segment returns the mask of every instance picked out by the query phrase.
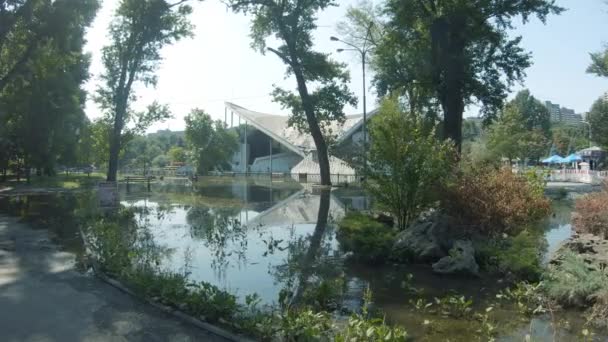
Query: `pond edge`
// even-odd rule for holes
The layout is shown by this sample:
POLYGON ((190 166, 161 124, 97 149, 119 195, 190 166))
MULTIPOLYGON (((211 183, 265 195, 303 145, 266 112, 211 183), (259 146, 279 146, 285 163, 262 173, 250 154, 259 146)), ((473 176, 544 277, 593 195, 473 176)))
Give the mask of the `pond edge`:
MULTIPOLYGON (((95 276, 107 284, 127 294, 132 297, 137 299, 159 310, 188 324, 193 325, 202 330, 218 336, 227 340, 235 342, 256 342, 242 335, 237 335, 227 330, 203 321, 175 308, 161 304, 143 296, 139 295, 130 289, 125 285, 116 279, 109 276, 99 269, 95 260, 92 257, 88 262, 95 276)), ((81 227, 79 227, 80 234, 84 244, 87 255, 91 255, 81 227)))

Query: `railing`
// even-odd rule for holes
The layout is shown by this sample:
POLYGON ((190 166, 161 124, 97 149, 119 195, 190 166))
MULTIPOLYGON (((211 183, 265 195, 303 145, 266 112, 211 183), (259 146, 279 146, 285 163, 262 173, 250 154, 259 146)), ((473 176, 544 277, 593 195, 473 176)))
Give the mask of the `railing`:
POLYGON ((550 181, 561 182, 571 182, 591 184, 597 185, 608 179, 608 171, 583 170, 571 169, 564 169, 560 170, 552 170, 550 177, 550 181))
MULTIPOLYGON (((321 180, 320 174, 300 173, 276 173, 272 173, 272 179, 292 179, 298 182, 303 183, 319 184, 321 180)), ((251 177, 270 178, 271 174, 268 172, 214 172, 209 175, 224 177, 251 177)), ((330 178, 333 185, 340 185, 357 183, 361 183, 361 177, 356 175, 348 174, 331 174, 330 178)))

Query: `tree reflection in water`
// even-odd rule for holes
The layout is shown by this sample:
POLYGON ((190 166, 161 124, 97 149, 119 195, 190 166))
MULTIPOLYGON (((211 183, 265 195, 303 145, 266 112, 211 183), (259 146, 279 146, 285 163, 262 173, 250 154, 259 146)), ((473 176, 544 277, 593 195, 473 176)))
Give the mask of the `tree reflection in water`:
POLYGON ((241 263, 246 262, 245 254, 247 247, 247 227, 241 224, 239 220, 235 218, 239 213, 241 209, 237 207, 211 208, 203 206, 193 206, 188 211, 186 215, 186 219, 190 227, 190 232, 193 239, 201 240, 214 257, 211 261, 213 267, 216 271, 221 272, 228 266, 228 258, 235 254, 241 263))
POLYGON ((311 235, 299 236, 292 233, 291 238, 287 243, 287 255, 284 263, 272 266, 271 272, 277 281, 283 285, 279 298, 279 303, 283 305, 294 306, 310 304, 324 308, 337 304, 337 298, 329 298, 342 291, 335 286, 341 287, 343 272, 341 264, 335 262, 335 249, 332 244, 333 232, 333 225, 329 224, 328 219, 330 210, 331 190, 322 190, 320 194, 319 208, 315 228, 311 235))

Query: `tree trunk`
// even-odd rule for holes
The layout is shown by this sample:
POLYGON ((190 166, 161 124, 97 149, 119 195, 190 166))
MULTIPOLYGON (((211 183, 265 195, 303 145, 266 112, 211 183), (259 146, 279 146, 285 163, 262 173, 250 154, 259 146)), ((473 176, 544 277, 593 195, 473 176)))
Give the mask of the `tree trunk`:
POLYGON ((107 180, 109 182, 114 182, 117 180, 118 164, 118 160, 119 156, 122 130, 123 127, 124 115, 126 111, 126 101, 119 100, 116 105, 114 123, 113 131, 111 132, 110 143, 110 151, 108 167, 107 180))
POLYGON ((299 302, 306 288, 307 283, 312 274, 314 264, 321 246, 323 236, 326 230, 331 198, 331 191, 327 189, 321 191, 317 221, 314 232, 310 238, 310 243, 306 254, 301 261, 300 268, 300 275, 297 286, 290 302, 290 306, 299 302))
POLYGON ((465 75, 464 66, 464 58, 465 44, 463 31, 465 27, 466 21, 465 17, 461 15, 454 15, 448 18, 443 17, 436 20, 431 29, 433 62, 435 68, 434 75, 434 82, 438 89, 438 93, 444 114, 444 125, 443 130, 445 139, 451 139, 454 143, 458 153, 460 155, 462 142, 462 124, 464 108, 464 79, 465 75))
POLYGON ((327 147, 325 140, 317 120, 314 110, 307 88, 303 73, 299 65, 293 65, 294 74, 296 78, 298 86, 298 90, 302 101, 302 105, 306 116, 309 129, 317 150, 317 155, 320 171, 321 185, 327 186, 331 186, 330 166, 327 147))

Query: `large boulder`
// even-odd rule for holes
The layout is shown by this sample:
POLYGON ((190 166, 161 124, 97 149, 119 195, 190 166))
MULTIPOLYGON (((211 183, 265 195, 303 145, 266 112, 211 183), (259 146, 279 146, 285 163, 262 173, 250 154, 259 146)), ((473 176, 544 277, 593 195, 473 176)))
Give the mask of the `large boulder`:
POLYGON ((439 214, 435 214, 428 217, 422 218, 397 235, 393 248, 392 255, 415 262, 434 262, 446 256, 448 251, 452 244, 449 240, 450 231, 449 228, 449 217, 439 214))
POLYGON ((453 246, 449 251, 449 255, 445 256, 435 263, 432 266, 434 272, 442 274, 461 274, 478 276, 479 272, 479 267, 475 259, 475 251, 472 242, 468 240, 458 240, 454 242, 453 246))

